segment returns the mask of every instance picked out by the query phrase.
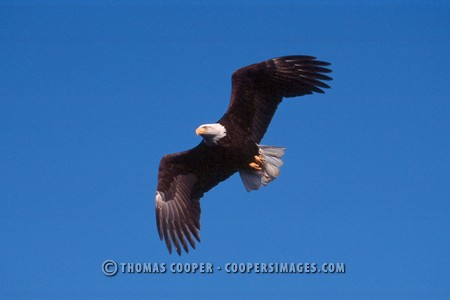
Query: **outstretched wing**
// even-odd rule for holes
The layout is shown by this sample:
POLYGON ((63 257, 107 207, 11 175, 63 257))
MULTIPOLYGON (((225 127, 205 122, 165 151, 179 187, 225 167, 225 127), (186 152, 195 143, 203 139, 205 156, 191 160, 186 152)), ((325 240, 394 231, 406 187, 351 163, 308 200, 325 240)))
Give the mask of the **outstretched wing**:
POLYGON ((161 240, 165 240, 169 253, 172 253, 172 243, 180 256, 181 254, 181 246, 188 254, 189 250, 188 243, 195 249, 195 243, 194 238, 200 243, 199 229, 200 231, 200 199, 203 194, 225 179, 232 175, 234 172, 230 170, 218 169, 211 169, 211 165, 213 157, 210 148, 202 143, 191 150, 179 153, 167 155, 161 159, 158 176, 158 182, 156 194, 156 220, 159 236, 161 240))
POLYGON ((238 127, 252 137, 255 143, 259 143, 263 137, 279 104, 284 97, 294 97, 315 93, 323 93, 322 88, 328 88, 330 87, 321 80, 332 80, 329 76, 322 74, 331 72, 331 70, 324 67, 330 65, 329 63, 316 60, 315 57, 307 56, 284 56, 248 66, 240 69, 233 73, 232 80, 232 94, 230 103, 227 111, 219 122, 223 124, 227 123, 238 127))

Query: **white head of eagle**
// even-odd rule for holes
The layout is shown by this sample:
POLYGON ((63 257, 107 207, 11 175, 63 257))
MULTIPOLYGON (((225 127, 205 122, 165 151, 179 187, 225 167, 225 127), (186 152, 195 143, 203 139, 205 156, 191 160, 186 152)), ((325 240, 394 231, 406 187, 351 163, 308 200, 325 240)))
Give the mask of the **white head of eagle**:
POLYGON ((202 136, 203 139, 206 144, 212 146, 217 144, 220 139, 226 136, 226 130, 224 126, 219 123, 215 123, 213 124, 204 124, 200 126, 196 129, 196 134, 202 136))

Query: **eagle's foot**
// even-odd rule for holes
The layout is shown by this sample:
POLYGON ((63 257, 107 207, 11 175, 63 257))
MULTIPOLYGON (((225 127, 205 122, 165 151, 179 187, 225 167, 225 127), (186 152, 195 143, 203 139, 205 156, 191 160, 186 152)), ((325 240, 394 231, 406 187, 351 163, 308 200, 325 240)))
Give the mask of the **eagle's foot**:
POLYGON ((255 161, 252 162, 248 165, 252 168, 256 170, 261 171, 263 167, 264 159, 265 158, 261 155, 255 155, 254 157, 255 161))
POLYGON ((259 155, 255 155, 251 162, 247 165, 250 167, 239 171, 241 177, 245 187, 247 191, 258 190, 260 187, 265 186, 279 176, 280 172, 280 168, 283 164, 282 157, 285 151, 285 148, 274 146, 268 146, 258 145, 259 151, 259 155))
POLYGON ((255 155, 254 157, 256 162, 261 165, 264 161, 264 157, 260 155, 255 155))
POLYGON ((251 162, 249 165, 250 167, 256 170, 261 171, 262 169, 260 165, 261 164, 259 164, 255 162, 251 162))

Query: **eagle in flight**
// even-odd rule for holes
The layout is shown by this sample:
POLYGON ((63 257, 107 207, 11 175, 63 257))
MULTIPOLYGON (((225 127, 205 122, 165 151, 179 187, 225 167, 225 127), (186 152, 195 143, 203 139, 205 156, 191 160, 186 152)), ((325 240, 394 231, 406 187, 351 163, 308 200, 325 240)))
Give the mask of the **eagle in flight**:
POLYGON ((222 118, 215 123, 200 125, 195 132, 203 138, 199 145, 192 149, 178 153, 165 155, 160 162, 156 195, 156 221, 160 240, 164 239, 169 252, 172 253, 172 244, 180 256, 182 247, 188 254, 189 250, 188 243, 195 249, 195 239, 200 242, 200 200, 205 193, 238 171, 247 191, 256 190, 274 180, 279 175, 285 148, 274 146, 264 146, 259 144, 265 133, 278 106, 284 98, 295 97, 314 93, 323 93, 322 88, 330 88, 323 81, 332 79, 323 73, 330 73, 329 63, 317 60, 311 56, 285 56, 271 59, 244 67, 234 72, 232 76, 232 91, 229 106, 222 118))

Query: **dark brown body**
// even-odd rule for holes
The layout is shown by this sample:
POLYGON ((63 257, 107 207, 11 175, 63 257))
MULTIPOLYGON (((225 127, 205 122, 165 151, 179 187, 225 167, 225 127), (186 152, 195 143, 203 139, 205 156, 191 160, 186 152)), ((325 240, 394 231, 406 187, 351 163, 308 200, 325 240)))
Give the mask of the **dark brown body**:
POLYGON ((174 174, 194 174, 198 180, 194 187, 190 196, 194 199, 199 199, 206 192, 222 181, 241 170, 250 170, 249 164, 254 160, 254 156, 259 154, 258 145, 253 141, 248 139, 248 135, 243 135, 237 134, 229 129, 226 136, 218 141, 218 145, 208 145, 202 141, 197 147, 181 153, 165 155, 161 160, 159 171, 158 186, 158 190, 170 187, 164 187, 165 181, 160 180, 165 177, 167 172, 174 174))

